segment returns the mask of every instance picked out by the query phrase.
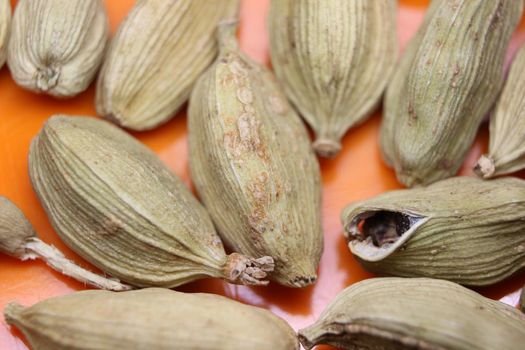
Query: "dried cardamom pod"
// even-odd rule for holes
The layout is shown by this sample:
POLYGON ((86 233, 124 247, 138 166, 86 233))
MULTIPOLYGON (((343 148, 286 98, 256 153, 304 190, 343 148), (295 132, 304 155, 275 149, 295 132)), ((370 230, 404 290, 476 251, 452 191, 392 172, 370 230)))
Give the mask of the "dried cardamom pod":
POLYGON ((270 42, 272 63, 278 78, 283 83, 286 94, 315 132, 316 140, 312 146, 321 157, 334 157, 341 148, 340 140, 347 130, 365 120, 377 106, 396 62, 398 52, 396 28, 396 11, 397 1, 393 0, 323 0, 272 0, 269 18, 270 42))
POLYGON ((404 277, 428 277, 444 279, 467 285, 489 285, 505 279, 525 266, 525 222, 523 214, 525 210, 525 181, 517 178, 504 178, 488 182, 472 177, 454 177, 436 183, 426 188, 391 191, 368 200, 351 204, 343 211, 342 218, 349 248, 365 268, 376 273, 404 277))
POLYGON ((320 211, 321 195, 319 166, 305 129, 299 118, 288 104, 278 86, 272 73, 240 52, 235 39, 236 23, 222 23, 219 28, 219 40, 220 52, 216 62, 208 69, 198 81, 191 96, 189 110, 189 136, 190 167, 193 180, 203 202, 215 223, 222 238, 236 251, 256 257, 268 255, 274 258, 276 266, 271 278, 284 285, 295 287, 303 287, 314 282, 323 244, 320 211))
POLYGON ((86 89, 94 78, 102 61, 109 34, 108 18, 101 0, 20 0, 15 10, 12 24, 11 37, 9 42, 7 62, 13 78, 17 84, 26 89, 39 93, 44 93, 58 97, 69 97, 77 95, 86 89))
POLYGON ((33 350, 61 349, 92 350, 112 350, 116 349, 137 350, 199 349, 203 350, 258 349, 290 350, 300 348, 295 332, 284 320, 261 308, 243 304, 218 295, 199 293, 189 294, 156 288, 150 288, 141 290, 119 293, 103 291, 84 291, 45 300, 27 308, 15 303, 8 304, 4 312, 6 321, 10 324, 17 326, 27 338, 33 350))
POLYGON ((39 258, 43 260, 52 268, 79 281, 92 285, 99 288, 117 291, 131 290, 131 287, 123 284, 116 280, 106 278, 86 270, 80 267, 73 262, 69 260, 57 249, 53 246, 47 244, 38 237, 32 226, 25 216, 18 207, 7 198, 0 196, 0 252, 19 259, 23 261, 26 260, 39 258))
POLYGON ((312 326, 299 331, 299 338, 305 349, 310 349, 317 344, 329 344, 346 349, 365 349, 384 350, 405 349, 454 350, 513 350, 522 348, 525 341, 525 316, 516 309, 503 303, 486 298, 468 289, 447 281, 423 278, 414 279, 392 278, 374 278, 357 283, 344 290, 331 302, 312 326))
POLYGON ((217 54, 217 45, 215 39, 215 30, 219 21, 235 17, 238 10, 238 0, 142 0, 136 4, 119 28, 118 32, 113 40, 106 58, 98 81, 96 102, 98 114, 124 127, 135 130, 148 130, 166 122, 173 116, 187 100, 197 79, 212 62, 217 54))
POLYGON ((506 51, 512 34, 520 20, 523 9, 523 0, 440 0, 433 2, 422 27, 398 66, 398 70, 388 88, 385 101, 383 129, 381 142, 386 159, 395 169, 399 181, 408 186, 425 185, 454 175, 461 165, 465 156, 473 142, 480 123, 496 100, 503 82, 503 65, 506 51))
POLYGON ((5 62, 6 58, 7 47, 8 39, 10 31, 11 19, 11 13, 10 0, 0 0, 0 69, 5 62))
POLYGON ((496 108, 495 113, 490 122, 490 142, 488 154, 482 156, 475 167, 475 171, 481 178, 490 178, 499 175, 511 173, 525 168, 525 146, 523 142, 525 131, 525 111, 525 45, 519 51, 515 58, 508 75, 508 79, 506 83, 496 108))
POLYGON ((206 211, 185 186, 160 160, 156 155, 132 137, 114 125, 94 118, 56 116, 49 119, 31 145, 29 157, 30 179, 54 228, 65 243, 84 258, 107 273, 136 286, 150 286, 173 287, 204 277, 218 277, 233 283, 256 284, 265 284, 266 271, 272 271, 273 261, 269 256, 254 260, 236 253, 226 256, 222 243, 206 211))

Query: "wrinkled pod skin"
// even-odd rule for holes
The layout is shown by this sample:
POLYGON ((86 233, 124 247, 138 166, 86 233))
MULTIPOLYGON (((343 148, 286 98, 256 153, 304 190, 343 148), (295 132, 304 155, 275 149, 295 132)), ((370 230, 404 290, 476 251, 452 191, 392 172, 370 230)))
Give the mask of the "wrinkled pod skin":
POLYGON ((480 158, 474 170, 481 177, 485 179, 500 175, 511 173, 525 168, 525 144, 523 141, 525 138, 525 45, 518 52, 513 62, 504 88, 496 108, 495 112, 490 121, 490 135, 489 152, 480 158))
POLYGON ((465 285, 478 286, 494 284, 514 274, 525 266, 525 221, 523 215, 525 208, 525 181, 517 178, 504 178, 491 181, 485 181, 472 177, 454 177, 436 183, 428 187, 387 192, 371 199, 351 204, 342 212, 342 220, 350 251, 366 269, 379 274, 403 277, 428 277, 444 279, 465 285))
POLYGON ((366 120, 378 105, 397 59, 398 51, 396 20, 397 1, 393 0, 272 0, 269 18, 270 42, 272 65, 288 97, 315 132, 316 138, 313 147, 320 156, 329 158, 335 156, 341 149, 341 139, 348 129, 366 120))
POLYGON ((94 350, 112 350, 116 349, 137 350, 166 350, 170 349, 189 350, 199 349, 204 350, 255 349, 294 350, 299 348, 295 332, 284 320, 261 308, 243 304, 218 295, 199 293, 191 294, 156 288, 150 288, 136 291, 117 293, 102 291, 84 291, 45 300, 26 308, 18 304, 12 303, 7 305, 4 312, 6 321, 20 329, 30 343, 33 350, 94 350))
POLYGON ((75 96, 86 89, 94 78, 102 61, 109 36, 109 24, 102 0, 20 0, 15 10, 12 24, 11 37, 9 42, 7 62, 13 78, 18 85, 33 92, 43 93, 62 98, 75 96))
POLYGON ((270 71, 256 63, 240 52, 235 39, 236 23, 223 23, 219 28, 220 53, 217 60, 198 81, 190 99, 189 114, 189 159, 192 178, 199 194, 225 242, 236 251, 255 257, 270 256, 274 258, 276 266, 271 278, 281 284, 293 287, 303 287, 316 281, 316 273, 323 246, 320 211, 321 195, 319 166, 305 129, 299 118, 288 104, 270 71))
POLYGON ((423 24, 403 55, 386 93, 381 134, 382 151, 387 162, 395 169, 398 180, 409 187, 426 185, 456 174, 474 140, 478 127, 498 96, 503 82, 503 67, 505 55, 511 36, 520 20, 523 9, 523 0, 436 0, 431 3, 423 24))
POLYGON ((7 53, 7 47, 10 30, 11 20, 11 13, 10 0, 0 0, 0 69, 5 62, 7 53))
POLYGON ((132 287, 121 283, 117 280, 104 277, 82 268, 66 258, 57 248, 42 241, 37 235, 33 227, 20 209, 11 201, 7 197, 0 196, 0 253, 22 260, 42 259, 49 266, 55 270, 78 281, 98 288, 116 291, 123 291, 132 289, 132 287))
POLYGON ((202 73, 213 61, 217 54, 217 47, 215 33, 218 21, 236 18, 240 0, 142 0, 137 2, 119 28, 112 42, 102 68, 98 81, 96 95, 96 105, 98 114, 123 127, 134 130, 150 130, 170 120, 188 99, 195 82, 202 73))
POLYGON ((266 284, 262 280, 273 267, 273 260, 267 256, 256 260, 237 254, 226 255, 221 241, 206 211, 177 176, 170 171, 153 152, 119 128, 103 120, 85 117, 54 116, 49 119, 30 145, 29 166, 31 182, 53 226, 60 237, 68 246, 84 258, 107 273, 133 285, 142 287, 157 286, 171 288, 203 277, 218 277, 233 283, 256 284, 266 284))
POLYGON ((344 349, 361 350, 401 350, 410 349, 433 350, 513 350, 522 348, 525 343, 525 316, 516 309, 506 304, 483 297, 475 292, 454 283, 442 280, 422 278, 413 279, 393 278, 373 278, 355 284, 342 291, 327 307, 313 325, 299 331, 299 338, 304 347, 309 350, 317 344, 330 344, 344 349))

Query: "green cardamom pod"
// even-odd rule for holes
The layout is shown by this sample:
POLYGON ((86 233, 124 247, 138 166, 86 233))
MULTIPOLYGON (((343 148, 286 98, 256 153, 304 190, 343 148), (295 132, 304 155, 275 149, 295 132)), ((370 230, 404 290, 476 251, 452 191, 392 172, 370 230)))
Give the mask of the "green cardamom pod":
POLYGON ((190 294, 155 288, 118 293, 103 291, 84 291, 45 300, 27 308, 15 303, 8 304, 3 312, 8 323, 19 328, 26 337, 33 350, 73 349, 78 350, 112 350, 116 349, 137 350, 166 350, 170 349, 189 350, 228 350, 232 349, 277 350, 291 350, 300 348, 294 331, 284 320, 261 308, 240 303, 218 295, 200 293, 190 294))
POLYGON ((309 350, 317 344, 329 344, 345 349, 401 350, 406 349, 449 350, 513 350, 522 348, 525 343, 525 316, 516 309, 503 303, 483 297, 475 292, 456 284, 447 281, 423 278, 412 279, 394 278, 374 278, 357 283, 342 291, 327 307, 313 325, 299 331, 299 338, 304 347, 309 350))
POLYGON ((252 259, 236 253, 226 256, 222 243, 207 212, 177 176, 172 173, 153 152, 119 128, 105 121, 92 118, 56 116, 49 119, 31 144, 29 158, 30 177, 34 188, 57 233, 68 246, 94 265, 107 273, 133 285, 144 287, 150 286, 173 287, 204 277, 218 277, 233 283, 256 284, 265 284, 266 273, 273 269, 273 260, 269 257, 252 259))
POLYGON ((215 223, 221 236, 234 250, 254 257, 271 256, 275 262, 275 272, 269 277, 284 285, 295 287, 303 287, 314 282, 317 278, 316 271, 323 248, 323 240, 321 224, 321 194, 319 166, 304 126, 287 101, 269 70, 253 61, 239 51, 235 37, 236 23, 221 23, 219 30, 220 53, 216 61, 199 79, 191 96, 189 110, 189 135, 190 169, 197 191, 215 223))
POLYGON ((131 290, 130 286, 125 285, 114 279, 109 279, 86 270, 80 267, 73 262, 69 260, 57 249, 53 246, 47 244, 38 237, 32 226, 20 209, 15 204, 5 197, 0 196, 0 252, 23 261, 26 260, 39 258, 43 260, 52 268, 79 281, 92 285, 99 288, 117 291, 131 290))
POLYGON ((341 150, 340 140, 348 129, 364 121, 378 105, 396 62, 398 53, 396 27, 396 14, 397 0, 322 0, 272 0, 269 19, 271 58, 277 76, 283 84, 287 95, 317 135, 313 147, 321 157, 333 157, 341 150))
POLYGON ((187 100, 197 79, 213 61, 217 54, 217 44, 215 38, 216 27, 219 21, 236 17, 240 0, 142 0, 137 3, 120 26, 118 32, 113 40, 102 68, 97 87, 96 104, 98 114, 124 127, 135 130, 146 130, 154 128, 172 118, 187 100))
POLYGON ((366 269, 380 274, 404 277, 428 277, 444 279, 467 285, 487 285, 496 283, 510 276, 525 266, 525 222, 523 214, 525 210, 525 181, 517 178, 503 178, 488 182, 472 177, 455 177, 432 184, 428 187, 387 192, 371 199, 351 204, 341 213, 349 248, 366 269))
POLYGON ((86 89, 94 78, 102 61, 109 36, 109 24, 102 0, 20 0, 15 10, 12 24, 11 35, 9 42, 7 62, 13 78, 17 84, 26 89, 39 93, 44 93, 58 97, 70 97, 78 94, 86 89))
POLYGON ((0 0, 0 69, 5 62, 7 53, 7 45, 10 31, 11 21, 11 13, 10 0, 0 0))
POLYGON ((488 154, 482 156, 479 160, 475 168, 475 172, 482 178, 490 178, 499 175, 511 173, 525 168, 525 146, 523 142, 525 134, 525 114, 525 45, 519 51, 513 62, 504 88, 494 114, 490 122, 490 141, 488 154))
POLYGON ((395 169, 398 180, 409 187, 429 184, 456 174, 473 142, 480 124, 498 96, 504 79, 503 68, 505 54, 512 34, 520 20, 523 9, 523 0, 438 0, 432 2, 423 25, 403 56, 386 94, 381 146, 386 159, 395 169))

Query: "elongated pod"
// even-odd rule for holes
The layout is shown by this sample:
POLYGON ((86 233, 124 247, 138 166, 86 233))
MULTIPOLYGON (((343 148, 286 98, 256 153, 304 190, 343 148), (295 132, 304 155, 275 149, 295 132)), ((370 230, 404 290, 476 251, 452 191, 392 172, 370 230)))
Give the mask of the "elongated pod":
POLYGON ((29 167, 32 184, 53 226, 63 241, 81 256, 107 273, 131 284, 143 287, 151 286, 174 287, 203 277, 219 277, 234 283, 262 284, 267 271, 272 270, 272 259, 267 257, 256 260, 237 254, 226 255, 221 241, 206 211, 177 176, 170 171, 153 152, 119 128, 105 121, 93 118, 81 117, 54 116, 48 120, 31 145, 29 157, 29 167))
POLYGON ((14 303, 7 305, 4 313, 7 322, 18 327, 24 334, 34 350, 56 350, 60 349, 91 350, 112 350, 116 349, 137 350, 149 349, 154 350, 178 349, 183 350, 228 350, 232 349, 277 350, 291 350, 298 349, 298 342, 294 331, 284 320, 261 308, 247 305, 217 295, 200 293, 190 294, 155 288, 149 288, 136 291, 117 293, 102 291, 84 291, 45 300, 26 308, 14 303))
POLYGON ((11 13, 10 0, 0 0, 0 69, 5 62, 7 54, 7 48, 8 40, 10 32, 11 20, 11 13))
POLYGON ((58 97, 69 97, 74 96, 85 90, 94 78, 102 61, 109 35, 109 29, 108 20, 102 0, 19 0, 14 14, 8 52, 8 66, 16 83, 26 89, 39 93, 44 93, 58 97))
POLYGON ((397 58, 396 9, 397 2, 393 0, 272 0, 269 20, 271 57, 273 67, 287 95, 317 135, 313 146, 321 157, 334 157, 341 148, 340 140, 347 130, 365 120, 377 106, 392 72, 397 58))
POLYGON ((189 138, 191 174, 198 192, 224 240, 236 251, 256 257, 269 256, 274 258, 276 266, 271 278, 286 286, 303 287, 316 281, 316 272, 323 246, 320 211, 321 195, 319 167, 304 126, 286 101, 270 71, 254 62, 239 51, 235 37, 235 24, 224 23, 219 29, 220 41, 220 53, 217 60, 198 81, 191 97, 189 111, 189 138))
POLYGON ((239 0, 142 0, 137 3, 120 26, 113 40, 101 71, 97 87, 96 105, 98 114, 126 128, 137 130, 151 129, 166 122, 175 115, 188 98, 197 79, 213 61, 217 54, 215 35, 217 24, 222 20, 236 18, 239 0))
POLYGON ((374 278, 357 283, 342 291, 328 306, 313 325, 299 331, 300 341, 307 350, 318 344, 330 344, 346 349, 400 350, 404 349, 453 350, 491 350, 495 349, 512 350, 521 348, 525 342, 525 316, 516 309, 500 302, 489 299, 459 285, 447 281, 421 278, 413 279, 391 278, 374 278))
POLYGON ((517 178, 504 178, 488 182, 472 177, 455 177, 438 182, 426 188, 393 191, 385 193, 371 199, 351 204, 341 213, 349 248, 366 269, 381 274, 405 277, 429 277, 445 279, 467 285, 489 285, 507 278, 525 266, 525 222, 522 217, 525 207, 525 181, 517 178))

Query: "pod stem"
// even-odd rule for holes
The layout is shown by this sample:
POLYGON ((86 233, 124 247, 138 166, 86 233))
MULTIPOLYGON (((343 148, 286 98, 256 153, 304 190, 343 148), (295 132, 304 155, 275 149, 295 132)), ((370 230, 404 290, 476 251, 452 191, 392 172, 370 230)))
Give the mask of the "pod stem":
POLYGON ((239 21, 235 19, 229 20, 224 20, 219 23, 217 29, 217 39, 219 44, 219 48, 221 53, 226 50, 234 50, 234 51, 238 50, 238 46, 236 34, 239 21))
POLYGON ((341 143, 337 140, 332 139, 323 137, 318 137, 313 144, 313 148, 318 155, 324 158, 333 158, 340 152, 342 147, 341 143))
POLYGON ((298 331, 298 338, 303 347, 307 350, 311 349, 319 343, 320 339, 322 339, 326 332, 326 331, 322 326, 317 324, 314 324, 298 331))
POLYGON ((256 259, 247 257, 237 253, 232 253, 227 258, 227 260, 223 269, 224 277, 228 282, 236 284, 255 285, 267 285, 269 282, 263 279, 267 277, 268 272, 272 272, 274 268, 274 261, 272 257, 268 256, 256 259))
POLYGON ((474 172, 480 177, 484 179, 485 179, 489 178, 493 176, 495 171, 495 163, 493 159, 491 157, 486 155, 482 155, 474 168, 474 172))
POLYGON ((133 287, 122 283, 116 279, 108 278, 102 276, 84 269, 65 257, 56 247, 47 244, 38 238, 35 237, 26 243, 25 248, 27 253, 20 258, 23 260, 40 258, 46 262, 48 266, 63 274, 71 277, 79 281, 101 289, 116 291, 125 291, 133 289, 133 287))

